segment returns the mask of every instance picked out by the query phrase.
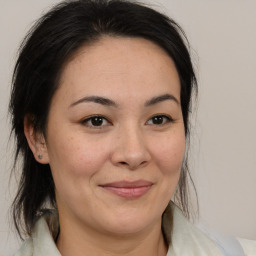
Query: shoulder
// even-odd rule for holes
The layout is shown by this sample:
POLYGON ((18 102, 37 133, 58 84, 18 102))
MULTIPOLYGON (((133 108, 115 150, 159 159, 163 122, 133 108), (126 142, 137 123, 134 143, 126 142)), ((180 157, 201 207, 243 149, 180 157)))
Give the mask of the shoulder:
POLYGON ((242 247, 244 251, 244 255, 247 256, 256 256, 256 241, 245 239, 239 238, 237 239, 240 244, 242 247))
POLYGON ((223 254, 215 242, 194 225, 188 221, 188 219, 184 216, 179 208, 172 204, 170 208, 166 212, 163 217, 163 228, 164 232, 167 236, 167 238, 170 242, 169 248, 167 256, 171 255, 174 256, 186 255, 187 256, 223 256, 223 254), (168 229, 168 227, 172 226, 172 230, 168 229), (169 233, 169 235, 165 233, 169 233))
POLYGON ((32 256, 33 254, 33 245, 32 238, 27 239, 25 242, 24 242, 20 248, 14 255, 15 256, 32 256))
POLYGON ((226 235, 215 232, 212 230, 201 225, 200 228, 210 239, 212 239, 222 252, 224 256, 256 256, 256 241, 239 238, 237 238, 233 236, 226 235))
MULTIPOLYGON (((236 237, 221 234, 214 232, 213 231, 204 229, 203 231, 218 247, 224 256, 248 256, 246 255, 244 246, 240 243, 239 239, 235 238, 236 237)), ((256 254, 252 254, 255 255, 256 255, 256 254)))
POLYGON ((24 242, 19 250, 14 256, 47 256, 45 255, 54 256, 60 256, 60 254, 55 244, 54 238, 56 233, 58 230, 58 222, 57 215, 52 213, 47 213, 39 218, 39 219, 36 223, 32 233, 31 237, 29 238, 24 242))
POLYGON ((256 241, 249 240, 237 238, 216 233, 211 230, 201 226, 200 228, 194 225, 187 220, 184 216, 179 208, 172 204, 170 209, 173 213, 168 215, 168 211, 165 215, 163 219, 163 231, 169 233, 169 239, 167 234, 167 239, 171 241, 170 243, 169 252, 170 253, 166 255, 178 255, 203 256, 208 255, 217 256, 256 256, 256 241), (173 228, 171 231, 169 228, 173 221, 173 228))

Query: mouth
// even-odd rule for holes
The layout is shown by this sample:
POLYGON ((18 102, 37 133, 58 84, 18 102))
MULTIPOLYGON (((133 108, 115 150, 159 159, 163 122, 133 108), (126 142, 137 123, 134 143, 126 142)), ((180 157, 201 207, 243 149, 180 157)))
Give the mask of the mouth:
POLYGON ((129 199, 133 199, 138 198, 146 194, 151 188, 153 184, 154 183, 144 180, 131 181, 127 181, 123 180, 125 181, 120 181, 104 184, 99 186, 106 190, 118 196, 129 199))

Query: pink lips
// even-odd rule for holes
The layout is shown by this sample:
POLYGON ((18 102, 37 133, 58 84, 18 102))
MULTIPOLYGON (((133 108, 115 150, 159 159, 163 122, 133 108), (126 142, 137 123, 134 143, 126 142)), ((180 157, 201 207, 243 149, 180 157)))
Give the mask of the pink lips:
POLYGON ((121 181, 110 183, 108 183, 100 186, 107 190, 121 197, 125 198, 129 198, 129 199, 141 197, 142 195, 146 194, 148 190, 152 187, 153 184, 154 183, 143 180, 140 180, 136 181, 132 181, 134 182, 126 181, 121 181))

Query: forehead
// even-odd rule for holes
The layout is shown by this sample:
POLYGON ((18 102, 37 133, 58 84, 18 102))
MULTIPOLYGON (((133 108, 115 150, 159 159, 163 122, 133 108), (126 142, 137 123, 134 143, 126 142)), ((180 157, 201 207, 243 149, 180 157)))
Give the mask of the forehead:
POLYGON ((141 93, 148 94, 153 94, 160 93, 159 90, 163 93, 167 90, 175 91, 177 99, 179 95, 180 86, 178 74, 173 61, 166 52, 162 48, 150 41, 141 38, 109 37, 106 36, 94 43, 81 47, 65 66, 60 78, 60 90, 65 90, 67 95, 74 98, 84 94, 100 94, 103 96, 112 96, 124 94, 131 97, 140 95, 141 93))

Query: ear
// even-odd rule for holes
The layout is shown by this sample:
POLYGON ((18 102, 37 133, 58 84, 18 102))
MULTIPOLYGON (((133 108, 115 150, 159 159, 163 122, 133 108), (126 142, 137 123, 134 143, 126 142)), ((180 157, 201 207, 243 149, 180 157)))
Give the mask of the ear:
POLYGON ((36 161, 42 164, 48 164, 49 162, 48 152, 46 142, 44 136, 41 132, 36 131, 35 126, 34 128, 33 116, 31 115, 26 115, 24 119, 24 132, 29 146, 34 156, 36 161))

